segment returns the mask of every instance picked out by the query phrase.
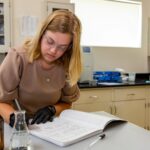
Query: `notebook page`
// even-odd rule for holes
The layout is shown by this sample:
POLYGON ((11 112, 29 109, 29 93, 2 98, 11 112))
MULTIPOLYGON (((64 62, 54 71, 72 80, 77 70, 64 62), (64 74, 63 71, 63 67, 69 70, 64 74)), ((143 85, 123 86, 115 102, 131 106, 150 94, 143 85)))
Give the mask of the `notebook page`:
MULTIPOLYGON (((84 124, 80 124, 79 122, 75 121, 71 121, 67 119, 54 118, 56 119, 52 122, 48 122, 44 124, 34 125, 29 126, 30 132, 32 134, 48 141, 50 141, 61 146, 70 144, 75 142, 78 141, 84 137, 85 139, 86 135, 88 137, 91 132, 94 136, 95 132, 98 132, 99 129, 95 127, 86 125, 84 124)), ((100 130, 99 133, 101 132, 100 130)))
POLYGON ((74 120, 77 120, 81 122, 82 123, 86 123, 94 127, 96 127, 100 129, 101 130, 103 130, 108 123, 114 120, 120 120, 114 117, 95 114, 90 113, 86 112, 79 111, 75 110, 68 109, 68 110, 63 111, 60 116, 62 118, 66 118, 74 120))
POLYGON ((101 115, 95 114, 79 111, 68 109, 69 110, 64 110, 60 115, 59 117, 54 118, 53 122, 48 122, 44 124, 35 125, 37 124, 31 125, 29 126, 30 132, 31 134, 61 146, 65 146, 76 142, 91 136, 99 133, 102 132, 102 131, 109 122, 116 120, 121 120, 114 117, 112 117, 101 115))

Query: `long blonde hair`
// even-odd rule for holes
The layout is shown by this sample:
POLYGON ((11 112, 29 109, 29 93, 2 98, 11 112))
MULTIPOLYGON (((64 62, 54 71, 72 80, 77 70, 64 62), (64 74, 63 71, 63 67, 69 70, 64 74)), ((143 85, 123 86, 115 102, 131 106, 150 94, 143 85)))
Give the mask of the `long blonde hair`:
POLYGON ((23 45, 26 50, 27 48, 29 62, 33 63, 32 62, 40 57, 41 57, 41 39, 43 35, 47 30, 55 32, 68 33, 72 35, 72 40, 69 48, 57 62, 62 62, 63 65, 67 72, 70 82, 71 86, 72 85, 76 84, 80 76, 81 72, 81 58, 80 43, 81 29, 81 25, 80 21, 77 17, 76 15, 69 11, 65 10, 56 10, 47 17, 41 25, 35 36, 30 40, 26 40, 23 45))

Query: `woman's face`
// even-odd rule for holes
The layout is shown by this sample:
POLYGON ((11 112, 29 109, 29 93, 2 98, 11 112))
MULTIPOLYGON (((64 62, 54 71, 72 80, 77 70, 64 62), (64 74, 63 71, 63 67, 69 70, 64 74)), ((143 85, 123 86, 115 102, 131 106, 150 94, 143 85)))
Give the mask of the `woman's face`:
POLYGON ((71 41, 71 35, 69 33, 65 33, 57 32, 46 31, 42 38, 41 43, 41 47, 42 61, 43 61, 48 64, 50 64, 62 56, 66 51, 70 45, 71 41))

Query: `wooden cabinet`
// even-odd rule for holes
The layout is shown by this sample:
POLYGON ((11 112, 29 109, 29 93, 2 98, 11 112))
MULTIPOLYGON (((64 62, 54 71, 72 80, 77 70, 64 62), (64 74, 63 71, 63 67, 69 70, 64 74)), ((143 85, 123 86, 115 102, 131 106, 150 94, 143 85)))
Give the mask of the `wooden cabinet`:
POLYGON ((10 7, 9 0, 0 0, 0 53, 3 53, 7 51, 8 49, 9 46, 10 48, 10 36, 11 38, 10 33, 10 7))
POLYGON ((117 116, 125 119, 142 127, 146 128, 146 111, 145 107, 146 99, 146 88, 144 87, 124 87, 120 88, 114 88, 113 93, 113 107, 114 111, 111 113, 117 116))
MULTIPOLYGON (((135 86, 131 86, 126 87, 122 87, 104 88, 98 88, 92 89, 94 88, 88 89, 81 89, 81 95, 79 99, 79 100, 74 103, 73 104, 73 109, 87 111, 89 112, 94 111, 105 111, 124 119, 125 119, 140 126, 146 128, 146 111, 145 107, 147 99, 146 88, 145 86, 139 86, 141 87, 135 86)), ((150 116, 150 112, 149 110, 149 114, 150 116)))
POLYGON ((114 104, 113 104, 115 108, 114 115, 118 116, 119 117, 129 121, 140 126, 144 128, 146 127, 145 122, 146 124, 145 114, 146 110, 145 109, 145 100, 134 100, 132 101, 126 101, 114 102, 114 104))
POLYGON ((108 112, 110 112, 111 108, 112 94, 112 90, 110 89, 104 90, 106 89, 100 89, 102 90, 96 89, 84 89, 86 90, 81 90, 81 94, 79 100, 78 100, 74 103, 73 104, 73 109, 85 111, 91 112, 94 111, 98 111, 102 110, 108 112))

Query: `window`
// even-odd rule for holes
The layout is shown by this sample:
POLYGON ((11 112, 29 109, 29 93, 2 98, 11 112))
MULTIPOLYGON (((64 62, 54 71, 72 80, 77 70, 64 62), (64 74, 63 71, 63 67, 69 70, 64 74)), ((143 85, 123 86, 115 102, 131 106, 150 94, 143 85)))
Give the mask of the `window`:
POLYGON ((92 1, 86 0, 71 0, 71 3, 75 3, 75 14, 80 18, 82 25, 82 30, 81 45, 84 46, 97 46, 116 47, 141 47, 141 42, 142 10, 142 3, 138 1, 124 0, 90 0, 92 1))

